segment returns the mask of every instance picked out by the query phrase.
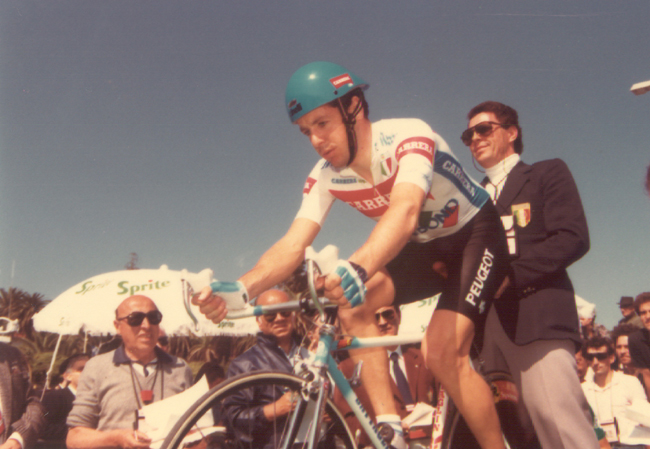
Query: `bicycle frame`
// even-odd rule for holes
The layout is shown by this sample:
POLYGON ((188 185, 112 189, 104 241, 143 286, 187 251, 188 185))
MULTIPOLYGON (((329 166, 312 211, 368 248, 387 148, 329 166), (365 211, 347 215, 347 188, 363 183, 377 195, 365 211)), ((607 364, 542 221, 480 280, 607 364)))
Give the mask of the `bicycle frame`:
MULTIPOLYGON (((330 391, 330 384, 329 379, 331 379, 344 397, 375 447, 388 449, 389 447, 379 434, 377 428, 361 403, 349 382, 338 368, 336 361, 332 356, 332 351, 418 343, 423 338, 421 334, 397 336, 374 337, 360 338, 349 336, 339 340, 335 340, 335 327, 325 323, 319 330, 319 340, 313 361, 303 364, 303 369, 312 373, 314 377, 307 385, 315 385, 312 392, 317 394, 315 415, 309 419, 313 422, 307 438, 309 448, 315 448, 318 441, 318 426, 321 420, 322 406, 330 391)), ((280 304, 257 306, 252 306, 246 309, 229 312, 227 318, 232 319, 259 316, 268 313, 287 311, 298 311, 301 307, 301 301, 293 300, 280 304)), ((297 407, 287 433, 295 437, 299 432, 299 426, 305 412, 307 400, 302 406, 297 407)), ((324 306, 331 306, 326 301, 324 306)))

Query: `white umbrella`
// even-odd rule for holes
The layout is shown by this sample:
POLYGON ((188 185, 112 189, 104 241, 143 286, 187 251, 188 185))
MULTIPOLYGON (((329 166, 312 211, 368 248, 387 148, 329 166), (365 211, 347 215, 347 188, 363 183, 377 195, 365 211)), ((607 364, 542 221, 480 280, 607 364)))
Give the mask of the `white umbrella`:
POLYGON ((196 306, 190 303, 191 295, 211 283, 213 274, 212 270, 206 269, 198 273, 191 273, 186 270, 174 271, 164 265, 157 269, 123 270, 97 275, 75 285, 62 293, 33 317, 34 328, 38 331, 57 333, 59 336, 47 375, 46 385, 48 385, 61 341, 63 335, 76 335, 82 330, 88 334, 114 334, 115 310, 123 300, 135 294, 140 294, 151 298, 163 315, 162 326, 168 335, 179 335, 186 334, 190 331, 197 335, 241 335, 254 334, 258 329, 254 319, 244 319, 233 322, 225 321, 216 325, 205 319, 196 306))
POLYGON ((403 336, 419 334, 423 337, 432 315, 437 305, 440 296, 439 294, 432 297, 421 300, 415 302, 400 306, 401 312, 401 321, 398 333, 398 335, 403 336))
POLYGON ((228 320, 216 325, 207 320, 189 300, 193 292, 197 292, 211 282, 213 274, 209 268, 197 273, 170 270, 164 265, 159 269, 122 270, 94 276, 71 287, 56 298, 42 310, 34 316, 34 326, 36 330, 68 335, 76 334, 81 330, 93 335, 104 334, 115 334, 114 322, 116 307, 126 298, 135 294, 140 294, 151 298, 163 315, 162 326, 168 335, 183 335, 189 332, 202 336, 209 335, 244 335, 257 333, 258 329, 254 319, 228 320))

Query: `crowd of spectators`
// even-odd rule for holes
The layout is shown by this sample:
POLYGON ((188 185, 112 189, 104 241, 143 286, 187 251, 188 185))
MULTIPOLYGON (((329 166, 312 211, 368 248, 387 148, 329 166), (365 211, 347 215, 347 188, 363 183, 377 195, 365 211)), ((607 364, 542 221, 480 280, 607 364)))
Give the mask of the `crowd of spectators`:
POLYGON ((650 292, 637 295, 636 299, 630 296, 623 296, 618 303, 622 317, 616 326, 611 329, 596 323, 595 307, 577 298, 581 323, 588 326, 581 331, 584 338, 581 349, 576 355, 578 374, 584 394, 593 413, 595 427, 601 438, 601 447, 628 448, 650 448, 644 444, 630 445, 622 442, 630 442, 628 438, 635 424, 627 417, 626 410, 627 406, 647 404, 650 397, 650 337, 650 292))
MULTIPOLYGON (((134 296, 124 301, 116 311, 115 325, 123 343, 114 350, 92 358, 85 354, 77 354, 66 359, 59 367, 60 383, 44 393, 41 402, 29 384, 29 368, 19 350, 0 342, 0 377, 2 384, 0 418, 3 449, 34 447, 38 439, 44 441, 74 448, 123 447, 148 447, 150 441, 145 433, 133 430, 134 412, 144 405, 182 391, 193 384, 191 372, 185 362, 166 353, 162 348, 166 341, 159 339, 162 317, 152 300, 143 296, 134 296)), ((581 386, 593 414, 595 430, 601 438, 601 447, 648 448, 644 445, 630 446, 621 443, 621 436, 628 434, 635 424, 625 416, 626 406, 648 401, 650 380, 650 293, 642 293, 635 298, 624 296, 619 302, 622 318, 611 331, 596 322, 595 306, 577 299, 584 340, 576 358, 581 386)), ((212 386, 228 378, 258 370, 272 370, 291 373, 315 348, 319 323, 317 316, 306 317, 302 321, 291 312, 269 313, 257 318, 259 329, 256 344, 231 361, 225 374, 220 366, 207 362, 194 381, 206 374, 212 386)), ((216 418, 219 423, 228 426, 237 440, 251 443, 251 447, 272 448, 268 428, 280 425, 294 406, 289 394, 251 389, 250 394, 260 396, 233 397, 216 418)), ((401 419, 406 418, 418 402, 435 406, 438 385, 425 365, 422 354, 417 346, 387 346, 390 363, 391 389, 401 419)), ((400 307, 390 306, 378 309, 375 316, 382 336, 397 335, 401 321, 400 307)), ((332 399, 342 412, 360 447, 368 446, 369 441, 341 394, 335 389, 332 399)), ((257 297, 257 305, 280 304, 289 300, 287 291, 272 289, 257 297)), ((404 424, 407 441, 430 437, 431 425, 412 429, 404 424)), ((364 384, 353 388, 372 418, 374 412, 364 384)), ((356 368, 351 359, 343 356, 338 366, 348 378, 356 368)))

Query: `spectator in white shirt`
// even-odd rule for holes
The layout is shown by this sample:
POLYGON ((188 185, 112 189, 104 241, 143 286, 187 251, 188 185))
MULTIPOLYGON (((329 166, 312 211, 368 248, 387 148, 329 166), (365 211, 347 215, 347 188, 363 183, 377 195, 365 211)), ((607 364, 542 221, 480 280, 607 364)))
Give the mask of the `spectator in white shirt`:
POLYGON ((590 364, 593 371, 593 380, 587 380, 581 384, 586 397, 596 417, 597 423, 606 433, 607 439, 613 447, 626 448, 638 447, 621 444, 621 437, 629 434, 634 424, 625 417, 625 410, 627 406, 639 401, 646 402, 646 397, 642 385, 636 377, 611 369, 616 358, 613 346, 608 338, 597 336, 586 341, 582 349, 583 355, 590 364))

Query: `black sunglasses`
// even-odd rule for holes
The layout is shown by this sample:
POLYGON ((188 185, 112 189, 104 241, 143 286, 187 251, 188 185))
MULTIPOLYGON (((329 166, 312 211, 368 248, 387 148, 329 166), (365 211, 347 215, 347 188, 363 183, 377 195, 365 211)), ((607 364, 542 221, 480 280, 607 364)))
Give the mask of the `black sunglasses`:
POLYGON ((117 318, 118 321, 126 320, 127 324, 132 327, 140 326, 146 317, 150 325, 158 325, 161 321, 163 316, 161 312, 157 310, 153 310, 145 313, 140 311, 133 312, 125 317, 117 318))
POLYGON ((595 358, 600 361, 604 361, 611 356, 609 354, 605 352, 599 352, 597 353, 588 353, 584 355, 584 358, 588 361, 592 362, 595 358))
POLYGON ((466 146, 470 146, 473 136, 475 132, 480 136, 478 137, 484 138, 490 135, 494 131, 495 127, 507 127, 512 125, 507 124, 503 124, 495 122, 485 121, 487 122, 482 122, 472 127, 465 130, 461 135, 461 140, 466 146))
POLYGON ((375 313, 376 322, 377 321, 379 321, 381 316, 386 321, 391 321, 395 319, 396 314, 394 310, 392 309, 387 309, 383 311, 375 313))
MULTIPOLYGON (((270 323, 274 321, 279 313, 267 313, 269 314, 264 314, 263 316, 266 321, 270 323)), ((292 315, 292 311, 287 311, 283 312, 280 312, 279 315, 280 315, 284 318, 288 318, 292 315)))

